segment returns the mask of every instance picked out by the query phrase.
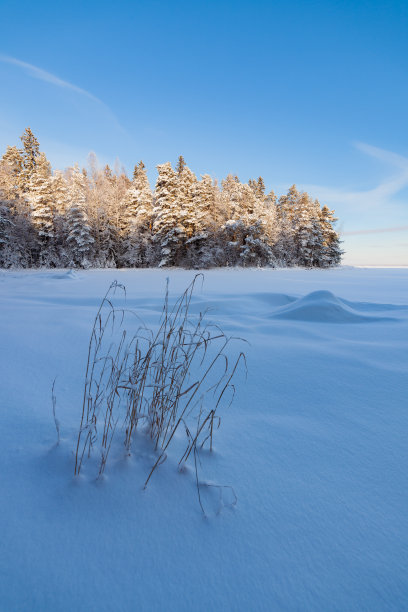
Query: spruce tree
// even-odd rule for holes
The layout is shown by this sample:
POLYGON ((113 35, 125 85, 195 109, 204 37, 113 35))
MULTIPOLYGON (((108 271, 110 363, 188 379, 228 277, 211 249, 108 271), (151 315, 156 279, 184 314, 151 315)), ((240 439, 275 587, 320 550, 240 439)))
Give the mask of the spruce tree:
POLYGON ((154 240, 158 246, 159 254, 159 267, 177 265, 177 262, 180 246, 184 242, 185 236, 185 229, 182 224, 182 213, 177 198, 177 176, 172 168, 170 162, 157 166, 159 174, 156 183, 154 203, 154 221, 153 225, 154 235, 154 240))
POLYGON ((304 192, 299 195, 297 207, 296 216, 293 220, 294 232, 294 237, 296 252, 296 261, 297 265, 308 267, 313 267, 319 265, 322 243, 323 242, 320 221, 320 206, 313 201, 307 193, 304 192))
POLYGON ((68 209, 66 218, 67 234, 68 257, 70 262, 70 266, 75 267, 82 267, 87 268, 90 264, 89 260, 92 246, 94 241, 91 235, 90 229, 85 211, 79 206, 73 203, 68 209))
POLYGON ((91 230, 86 211, 86 192, 85 177, 76 165, 72 170, 70 184, 70 204, 66 216, 68 257, 72 266, 89 267, 92 247, 94 240, 91 234, 91 230))
POLYGON ((201 267, 205 268, 215 264, 215 260, 212 251, 215 246, 212 239, 215 228, 214 211, 217 191, 210 175, 203 175, 200 181, 195 181, 192 186, 191 199, 188 209, 188 216, 186 223, 185 261, 187 266, 197 268, 201 267))
POLYGON ((296 264, 296 251, 294 238, 296 229, 296 221, 298 210, 299 199, 300 195, 295 185, 292 185, 286 194, 281 196, 278 200, 276 206, 276 216, 278 227, 278 234, 276 242, 273 248, 275 257, 279 266, 291 266, 296 264))
POLYGON ((184 158, 182 155, 180 155, 176 166, 176 172, 179 176, 182 173, 186 165, 184 158))
POLYGON ((55 234, 54 221, 54 208, 52 194, 52 184, 51 167, 44 153, 40 153, 36 159, 36 163, 31 175, 27 196, 31 209, 31 221, 36 231, 38 248, 36 255, 39 265, 56 265, 53 239, 55 234))
POLYGON ((23 158, 20 151, 14 146, 8 146, 6 151, 0 161, 0 188, 7 199, 12 200, 22 196, 24 189, 23 158))
POLYGON ((132 183, 125 195, 122 204, 121 230, 122 242, 121 265, 136 267, 146 266, 149 262, 150 254, 151 233, 153 216, 153 211, 152 194, 143 162, 141 160, 134 174, 134 178, 132 183))
POLYGON ((185 163, 183 159, 183 165, 181 171, 176 176, 176 198, 178 206, 178 224, 184 231, 179 233, 180 243, 178 249, 179 251, 178 255, 181 265, 186 257, 188 248, 186 243, 193 235, 195 231, 194 226, 195 211, 194 190, 197 183, 197 179, 195 175, 185 163))
POLYGON ((259 178, 255 192, 247 185, 242 185, 242 208, 241 217, 243 225, 242 230, 242 242, 240 246, 240 264, 246 266, 260 266, 271 265, 273 259, 271 246, 268 242, 268 235, 267 230, 269 229, 270 219, 268 219, 268 212, 264 200, 264 195, 262 190, 259 186, 259 178))
POLYGON ((38 141, 29 127, 28 126, 20 138, 23 145, 22 158, 23 156, 23 168, 24 180, 25 182, 23 187, 24 191, 29 190, 29 183, 36 167, 38 158, 40 154, 38 141))
POLYGON ((248 180, 248 186, 251 188, 254 193, 257 193, 258 186, 257 185, 257 181, 256 181, 252 178, 248 180))
POLYGON ((67 180, 62 172, 57 170, 52 177, 51 186, 51 194, 53 206, 54 222, 54 239, 55 249, 58 255, 59 265, 68 265, 66 258, 66 250, 63 248, 66 241, 67 230, 66 219, 66 214, 70 205, 70 198, 67 180))
POLYGON ((134 166, 133 177, 133 181, 135 181, 137 179, 139 172, 144 172, 145 168, 145 165, 141 159, 140 162, 134 166))
POLYGON ((257 181, 256 188, 256 195, 262 200, 265 194, 265 186, 263 178, 260 176, 257 181))
POLYGON ((339 265, 341 263, 341 259, 343 252, 341 248, 341 242, 339 234, 334 230, 334 225, 337 221, 337 219, 334 215, 334 211, 329 209, 325 204, 321 209, 320 214, 320 223, 323 241, 321 252, 321 257, 319 263, 321 267, 330 267, 339 265))
POLYGON ((68 208, 70 200, 68 185, 67 181, 64 175, 61 171, 57 170, 53 175, 51 185, 52 197, 56 214, 60 215, 64 215, 68 208))

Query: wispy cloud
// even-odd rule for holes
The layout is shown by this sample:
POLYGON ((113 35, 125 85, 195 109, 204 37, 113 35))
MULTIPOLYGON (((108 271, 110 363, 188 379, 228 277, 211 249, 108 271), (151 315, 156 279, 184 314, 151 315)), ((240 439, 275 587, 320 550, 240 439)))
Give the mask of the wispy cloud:
POLYGON ((104 104, 102 101, 89 92, 71 83, 60 78, 53 74, 33 65, 15 58, 0 54, 0 62, 11 64, 19 67, 25 70, 32 77, 52 84, 62 88, 69 89, 79 94, 83 95, 100 104, 104 104))
POLYGON ((370 229, 365 230, 349 231, 343 232, 344 236, 368 234, 389 233, 395 232, 408 231, 408 225, 403 226, 391 227, 386 228, 370 229))
POLYGON ((394 173, 375 187, 369 190, 351 191, 327 187, 319 185, 308 185, 304 188, 318 194, 319 198, 329 205, 347 204, 352 206, 365 207, 370 207, 382 205, 388 203, 392 197, 408 186, 408 158, 389 151, 360 142, 357 142, 353 145, 362 152, 387 164, 394 168, 394 173))
POLYGON ((119 130, 127 136, 129 136, 121 125, 117 118, 110 108, 101 100, 86 90, 74 84, 64 80, 53 74, 39 67, 10 56, 0 54, 0 62, 16 66, 22 69, 30 76, 34 78, 56 86, 60 88, 67 89, 87 98, 101 106, 109 116, 119 130))

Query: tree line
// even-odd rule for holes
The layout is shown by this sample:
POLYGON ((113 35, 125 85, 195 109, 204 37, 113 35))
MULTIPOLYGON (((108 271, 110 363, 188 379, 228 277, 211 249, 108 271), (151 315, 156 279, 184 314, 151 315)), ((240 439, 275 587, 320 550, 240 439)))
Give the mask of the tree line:
POLYGON ((279 266, 330 267, 340 264, 342 253, 339 236, 334 227, 336 220, 333 211, 294 186, 278 198, 273 191, 267 194, 262 176, 244 183, 231 173, 219 184, 206 174, 198 180, 181 155, 175 168, 168 162, 157 166, 158 175, 154 191, 150 187, 143 161, 135 166, 132 179, 123 171, 114 171, 107 165, 100 169, 95 154, 90 154, 89 167, 81 170, 77 164, 63 171, 53 170, 33 132, 28 127, 21 137, 22 147, 9 146, 0 161, 0 267, 128 267, 179 266, 189 268, 205 268, 223 266, 279 266))

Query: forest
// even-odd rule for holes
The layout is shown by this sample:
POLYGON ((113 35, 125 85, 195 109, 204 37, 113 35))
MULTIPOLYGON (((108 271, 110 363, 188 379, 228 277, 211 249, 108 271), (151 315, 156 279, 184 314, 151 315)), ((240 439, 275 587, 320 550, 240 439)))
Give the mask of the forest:
POLYGON ((21 136, 22 147, 8 146, 0 161, 0 268, 46 267, 50 268, 163 267, 203 268, 236 266, 253 267, 331 267, 340 264, 342 253, 340 237, 335 228, 336 219, 333 211, 305 192, 299 192, 295 185, 279 197, 272 191, 266 194, 263 177, 242 183, 236 175, 229 174, 220 184, 206 173, 199 180, 180 156, 175 167, 169 162, 157 165, 158 174, 154 190, 150 186, 143 161, 137 164, 130 179, 123 169, 113 171, 108 165, 100 168, 95 154, 89 155, 87 168, 80 168, 77 164, 62 171, 53 170, 30 127, 21 136))

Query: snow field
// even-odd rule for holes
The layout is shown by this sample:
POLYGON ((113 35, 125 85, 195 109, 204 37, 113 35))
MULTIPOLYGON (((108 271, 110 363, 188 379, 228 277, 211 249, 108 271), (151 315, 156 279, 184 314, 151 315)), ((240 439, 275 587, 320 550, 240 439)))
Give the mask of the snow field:
POLYGON ((0 557, 0 610, 402 610, 408 608, 407 417, 408 270, 401 269, 339 269, 333 270, 216 270, 205 272, 204 286, 197 286, 191 309, 196 312, 210 306, 209 319, 220 325, 226 333, 247 339, 248 378, 238 376, 236 400, 222 415, 222 423, 214 438, 215 453, 201 453, 200 479, 213 484, 232 485, 239 501, 235 507, 231 490, 201 489, 208 518, 204 519, 197 501, 193 462, 181 474, 177 469, 176 452, 156 471, 146 490, 141 489, 155 458, 150 442, 138 433, 130 458, 125 456, 119 439, 102 479, 95 481, 94 463, 88 462, 79 478, 73 479, 73 453, 81 409, 84 371, 90 329, 102 296, 114 278, 126 286, 128 307, 135 308, 148 325, 156 325, 161 310, 166 276, 170 276, 170 294, 177 298, 195 275, 190 271, 129 270, 1 272, 0 277, 1 329, 0 454, 0 526, 2 553, 0 557), (61 443, 58 447, 52 413, 51 388, 55 375, 61 443))

